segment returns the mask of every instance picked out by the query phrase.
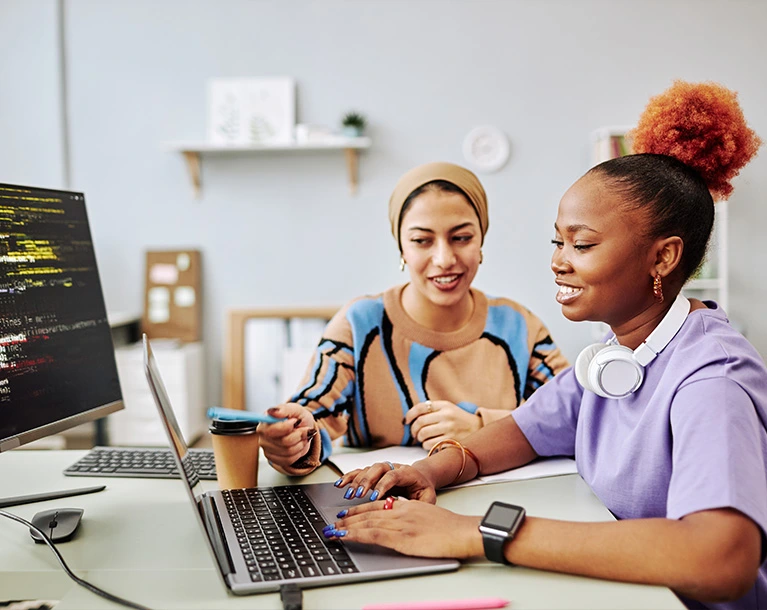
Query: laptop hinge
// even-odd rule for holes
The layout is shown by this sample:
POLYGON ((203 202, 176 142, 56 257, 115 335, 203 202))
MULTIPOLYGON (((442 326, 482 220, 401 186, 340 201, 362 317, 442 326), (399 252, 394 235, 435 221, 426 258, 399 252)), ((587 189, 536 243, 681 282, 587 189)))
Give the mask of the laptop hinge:
POLYGON ((199 498, 198 505, 204 523, 207 530, 218 562, 225 576, 231 575, 234 571, 232 559, 227 546, 224 541, 223 528, 213 499, 209 496, 204 495, 199 498))

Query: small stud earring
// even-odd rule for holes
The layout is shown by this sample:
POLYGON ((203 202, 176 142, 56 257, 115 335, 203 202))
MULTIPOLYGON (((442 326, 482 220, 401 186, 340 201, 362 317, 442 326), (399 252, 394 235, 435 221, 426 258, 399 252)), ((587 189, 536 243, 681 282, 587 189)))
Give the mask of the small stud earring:
POLYGON ((399 270, 402 272, 404 272, 406 263, 404 259, 401 255, 400 259, 399 270))
POLYGON ((482 264, 483 260, 483 253, 481 249, 480 251, 479 264, 482 264))

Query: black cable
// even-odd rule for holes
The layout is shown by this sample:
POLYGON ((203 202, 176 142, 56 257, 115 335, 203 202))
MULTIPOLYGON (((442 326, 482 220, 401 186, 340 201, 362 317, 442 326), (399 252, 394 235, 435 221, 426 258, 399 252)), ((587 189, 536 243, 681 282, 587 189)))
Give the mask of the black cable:
POLYGON ((46 533, 31 523, 20 517, 0 509, 0 515, 23 524, 38 533, 46 544, 53 552, 57 559, 68 576, 73 579, 76 583, 97 595, 101 596, 110 601, 137 610, 150 610, 148 607, 129 601, 107 592, 84 580, 74 574, 65 562, 62 556, 46 533))
POLYGON ((283 607, 284 610, 302 610, 302 590, 294 583, 288 583, 280 587, 280 595, 283 607))

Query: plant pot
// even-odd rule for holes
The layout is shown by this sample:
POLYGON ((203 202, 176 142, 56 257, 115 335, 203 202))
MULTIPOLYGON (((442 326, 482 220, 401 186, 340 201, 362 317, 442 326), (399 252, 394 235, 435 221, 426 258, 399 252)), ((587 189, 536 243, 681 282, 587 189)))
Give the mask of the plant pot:
POLYGON ((362 135, 362 131, 359 127, 351 126, 342 126, 342 134, 347 137, 359 137, 362 135))

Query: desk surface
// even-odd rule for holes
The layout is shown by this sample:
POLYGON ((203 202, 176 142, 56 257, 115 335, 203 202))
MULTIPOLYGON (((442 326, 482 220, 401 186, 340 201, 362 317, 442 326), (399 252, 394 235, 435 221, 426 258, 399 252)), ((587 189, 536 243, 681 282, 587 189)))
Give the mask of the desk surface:
MULTIPOLYGON (((0 454, 0 488, 4 497, 106 483, 107 489, 99 493, 9 508, 10 512, 29 520, 36 512, 56 507, 80 507, 86 511, 75 539, 58 546, 71 568, 79 575, 110 592, 156 609, 281 608, 278 593, 241 597, 229 596, 217 576, 180 480, 64 477, 62 470, 85 454, 81 451, 16 451, 0 454)), ((681 609, 685 608, 668 589, 610 582, 475 561, 463 565, 457 572, 304 590, 305 610, 358 608, 370 603, 477 597, 502 597, 510 600, 510 610, 536 609, 681 609)), ((70 581, 47 546, 34 544, 25 526, 0 517, 0 601, 12 599, 61 599, 55 610, 119 608, 70 581)), ((457 512, 480 515, 493 500, 504 500, 525 506, 529 515, 588 522, 613 519, 577 474, 551 478, 471 487, 440 493, 438 503, 457 512)), ((261 462, 260 485, 276 485, 294 482, 261 462)), ((338 478, 328 467, 321 468, 301 482, 325 482, 338 478)))

